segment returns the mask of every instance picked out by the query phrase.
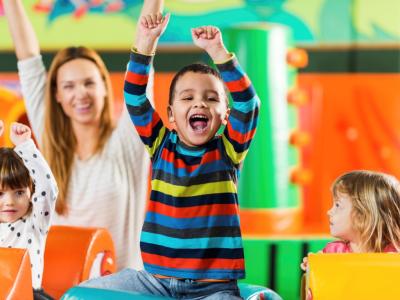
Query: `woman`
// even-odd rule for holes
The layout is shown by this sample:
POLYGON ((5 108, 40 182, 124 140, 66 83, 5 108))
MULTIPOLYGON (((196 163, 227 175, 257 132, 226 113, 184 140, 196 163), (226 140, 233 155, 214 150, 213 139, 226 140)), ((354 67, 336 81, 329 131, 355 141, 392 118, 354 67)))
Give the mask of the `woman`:
MULTIPOLYGON (((70 47, 59 51, 53 60, 47 78, 41 56, 37 38, 24 10, 21 0, 4 0, 5 11, 15 48, 21 85, 29 119, 35 135, 59 185, 59 195, 52 224, 80 226, 104 227, 109 230, 113 238, 116 249, 118 270, 125 267, 142 268, 139 247, 139 235, 143 220, 148 183, 149 160, 142 144, 129 119, 128 113, 124 110, 120 119, 115 126, 112 121, 112 91, 108 72, 100 57, 94 51, 84 47, 70 47)), ((146 1, 142 12, 161 10, 162 0, 146 1)))

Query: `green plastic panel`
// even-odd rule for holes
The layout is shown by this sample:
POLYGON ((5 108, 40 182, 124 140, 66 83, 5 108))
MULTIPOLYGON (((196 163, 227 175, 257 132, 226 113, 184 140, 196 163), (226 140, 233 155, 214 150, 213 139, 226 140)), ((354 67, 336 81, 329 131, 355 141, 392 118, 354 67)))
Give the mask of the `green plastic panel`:
POLYGON ((228 49, 236 54, 242 67, 248 74, 261 100, 261 107, 257 132, 243 166, 239 182, 239 196, 241 208, 291 208, 299 206, 299 192, 297 187, 289 183, 290 168, 298 162, 298 156, 296 152, 288 143, 289 132, 298 123, 294 111, 290 111, 286 100, 286 96, 289 86, 293 81, 293 75, 286 62, 286 53, 291 42, 291 36, 289 30, 285 27, 277 25, 269 25, 265 23, 254 23, 224 30, 224 39, 228 49))

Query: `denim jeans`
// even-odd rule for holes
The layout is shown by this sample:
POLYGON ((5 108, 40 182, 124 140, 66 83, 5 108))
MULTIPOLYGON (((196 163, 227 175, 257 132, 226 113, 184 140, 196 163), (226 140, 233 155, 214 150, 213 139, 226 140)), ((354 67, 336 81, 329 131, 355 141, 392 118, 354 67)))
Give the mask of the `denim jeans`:
POLYGON ((144 270, 138 271, 131 269, 125 269, 120 272, 103 277, 91 279, 80 284, 79 286, 106 289, 110 289, 127 291, 153 295, 170 297, 178 299, 200 299, 215 300, 242 299, 236 281, 222 282, 201 282, 189 279, 163 278, 158 278, 149 273, 144 270))

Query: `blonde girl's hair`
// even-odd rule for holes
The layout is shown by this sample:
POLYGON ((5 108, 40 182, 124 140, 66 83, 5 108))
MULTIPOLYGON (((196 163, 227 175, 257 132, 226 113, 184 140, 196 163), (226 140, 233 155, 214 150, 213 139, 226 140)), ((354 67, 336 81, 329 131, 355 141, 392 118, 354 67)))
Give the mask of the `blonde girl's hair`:
POLYGON ((382 252, 388 245, 392 245, 397 251, 400 251, 400 199, 399 182, 395 177, 382 173, 370 171, 353 171, 342 175, 332 184, 332 193, 335 198, 342 194, 348 195, 352 202, 352 217, 353 227, 360 236, 362 249, 366 252, 382 252))
POLYGON ((59 189, 59 193, 56 205, 56 211, 60 214, 67 214, 67 208, 66 198, 68 193, 68 187, 71 174, 73 161, 77 143, 72 127, 70 119, 64 112, 60 104, 56 101, 57 81, 58 71, 60 67, 66 63, 75 59, 86 59, 94 63, 97 67, 105 84, 106 96, 104 107, 100 119, 100 124, 98 140, 95 151, 98 152, 102 150, 113 129, 112 111, 113 97, 110 76, 104 63, 100 57, 95 51, 85 47, 70 47, 59 51, 54 58, 50 67, 48 74, 48 82, 45 92, 45 118, 43 140, 43 152, 57 181, 59 189))

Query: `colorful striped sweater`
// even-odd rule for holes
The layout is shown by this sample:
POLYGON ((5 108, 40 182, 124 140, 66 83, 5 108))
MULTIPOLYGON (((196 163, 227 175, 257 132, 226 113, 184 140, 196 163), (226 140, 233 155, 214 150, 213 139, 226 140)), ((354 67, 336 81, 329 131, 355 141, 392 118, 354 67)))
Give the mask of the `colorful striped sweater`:
POLYGON ((151 195, 141 236, 140 247, 145 268, 149 273, 192 279, 237 279, 244 278, 244 259, 238 210, 237 183, 240 166, 247 152, 256 128, 260 102, 249 80, 240 67, 234 57, 229 61, 217 66, 225 83, 229 89, 234 103, 224 132, 200 147, 189 147, 182 143, 175 131, 171 131, 164 126, 159 116, 150 103, 145 94, 152 57, 132 52, 124 83, 124 97, 131 118, 151 157, 152 165, 151 195))

